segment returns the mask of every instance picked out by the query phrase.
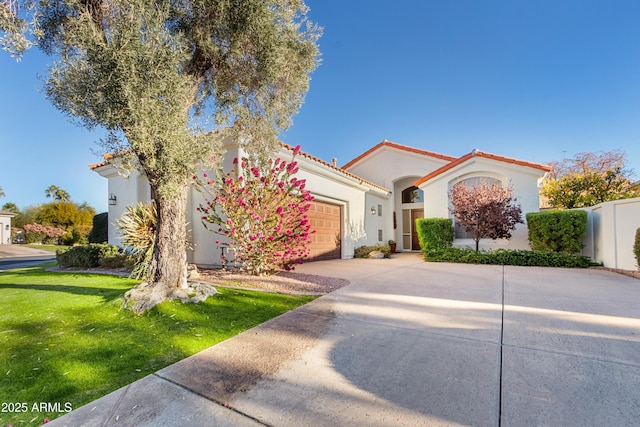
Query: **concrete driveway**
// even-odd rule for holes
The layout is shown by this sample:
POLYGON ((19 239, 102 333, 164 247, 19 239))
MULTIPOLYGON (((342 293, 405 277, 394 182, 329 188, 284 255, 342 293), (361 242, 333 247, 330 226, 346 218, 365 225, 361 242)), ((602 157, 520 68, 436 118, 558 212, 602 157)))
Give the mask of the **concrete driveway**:
POLYGON ((638 425, 640 418, 640 284, 638 280, 605 271, 425 263, 414 254, 401 254, 390 260, 357 260, 314 262, 298 268, 302 272, 343 277, 352 281, 348 286, 173 365, 60 418, 48 425, 197 426, 254 426, 411 426, 450 425, 503 426, 608 426, 638 425))

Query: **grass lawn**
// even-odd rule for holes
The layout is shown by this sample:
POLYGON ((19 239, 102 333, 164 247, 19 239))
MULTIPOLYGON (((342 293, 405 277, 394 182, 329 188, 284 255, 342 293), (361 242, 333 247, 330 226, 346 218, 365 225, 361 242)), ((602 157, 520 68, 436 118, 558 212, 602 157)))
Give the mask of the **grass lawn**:
POLYGON ((278 315, 311 301, 315 297, 275 294, 219 288, 219 294, 200 304, 165 303, 139 317, 121 308, 121 296, 138 281, 111 276, 71 273, 49 273, 40 266, 0 272, 0 405, 0 425, 40 425, 45 418, 54 419, 65 412, 41 412, 32 406, 41 403, 59 404, 63 410, 68 401, 74 409, 123 386, 278 315))
POLYGON ((25 245, 31 248, 50 251, 55 253, 57 250, 61 250, 70 248, 72 246, 58 245, 52 245, 32 244, 25 245))

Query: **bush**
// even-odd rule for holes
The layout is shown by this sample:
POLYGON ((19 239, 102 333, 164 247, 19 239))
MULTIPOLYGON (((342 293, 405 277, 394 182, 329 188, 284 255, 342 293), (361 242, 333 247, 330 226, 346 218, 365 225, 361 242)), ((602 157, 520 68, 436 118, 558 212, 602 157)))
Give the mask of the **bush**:
POLYGON ((599 265, 592 262, 588 257, 557 252, 534 251, 524 250, 508 250, 500 249, 493 251, 476 251, 470 248, 452 248, 434 249, 426 251, 424 255, 425 261, 466 263, 526 266, 562 267, 575 268, 584 268, 595 265, 599 265))
POLYGON ((43 226, 43 225, 36 223, 24 225, 25 237, 25 241, 27 244, 31 243, 54 244, 58 244, 61 237, 65 234, 65 230, 55 227, 43 226))
POLYGON ((638 228, 635 235, 634 252, 637 266, 640 271, 640 228, 638 228))
POLYGON ((78 244, 85 244, 89 242, 87 237, 92 226, 82 225, 78 226, 72 227, 70 231, 66 232, 61 238, 63 244, 68 246, 72 246, 78 244))
POLYGON ((562 252, 570 254, 579 252, 584 246, 582 239, 586 234, 587 216, 587 212, 582 210, 565 210, 561 211, 535 212, 526 214, 529 233, 529 240, 534 251, 541 251, 562 252))
POLYGON ((391 251, 389 245, 376 245, 372 246, 363 246, 355 249, 354 256, 356 258, 368 258, 369 254, 374 251, 378 251, 382 252, 385 258, 390 258, 391 251))
POLYGON ((454 232, 452 219, 448 218, 421 218, 416 220, 416 225, 418 234, 419 244, 423 251, 427 250, 451 247, 454 239, 454 232))
POLYGON ((56 253, 56 258, 59 265, 66 268, 70 267, 91 268, 100 266, 101 259, 107 259, 121 254, 122 250, 117 246, 105 244, 91 244, 93 245, 77 246, 64 250, 58 250, 56 253))
POLYGON ((91 231, 88 236, 88 243, 106 243, 108 240, 108 215, 107 211, 102 213, 98 214, 93 217, 93 223, 91 231))

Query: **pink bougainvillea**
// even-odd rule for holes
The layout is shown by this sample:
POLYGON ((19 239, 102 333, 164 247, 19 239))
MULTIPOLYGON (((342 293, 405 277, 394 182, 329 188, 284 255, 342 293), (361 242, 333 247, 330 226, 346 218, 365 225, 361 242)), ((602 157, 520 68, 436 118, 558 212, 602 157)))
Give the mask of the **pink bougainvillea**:
POLYGON ((30 224, 25 224, 23 228, 24 228, 26 241, 28 243, 57 243, 58 239, 66 233, 66 231, 62 229, 55 227, 50 226, 46 226, 36 223, 30 224))
POLYGON ((214 179, 203 173, 203 179, 194 178, 195 185, 203 193, 206 202, 198 208, 203 223, 207 229, 228 238, 230 247, 243 270, 255 275, 267 275, 275 273, 279 269, 289 270, 309 256, 307 245, 310 241, 311 227, 307 213, 313 197, 305 188, 305 181, 293 177, 299 170, 295 157, 301 151, 299 146, 293 150, 293 159, 289 162, 281 159, 269 160, 268 164, 262 167, 251 164, 248 158, 234 159, 235 169, 225 175, 219 171, 214 179))

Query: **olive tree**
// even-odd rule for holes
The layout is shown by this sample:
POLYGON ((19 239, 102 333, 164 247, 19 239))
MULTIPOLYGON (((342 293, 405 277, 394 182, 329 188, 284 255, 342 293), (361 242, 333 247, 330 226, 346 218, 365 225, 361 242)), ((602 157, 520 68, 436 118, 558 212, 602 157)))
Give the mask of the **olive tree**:
POLYGON ((125 295, 127 305, 136 312, 141 312, 167 299, 186 298, 191 291, 187 285, 185 217, 188 185, 200 164, 220 151, 222 138, 231 135, 252 155, 262 158, 276 146, 279 132, 290 126, 291 118, 301 105, 309 84, 309 75, 318 64, 317 40, 321 30, 307 20, 308 9, 302 0, 41 0, 28 2, 35 13, 28 26, 19 14, 0 19, 0 28, 12 37, 4 37, 4 42, 15 40, 13 54, 23 49, 31 31, 33 43, 57 59, 49 70, 45 86, 46 95, 57 108, 87 128, 99 126, 107 130, 108 135, 102 142, 108 151, 120 153, 118 165, 135 165, 145 173, 153 192, 158 214, 155 242, 147 280, 125 295), (15 35, 22 31, 23 39, 15 35))

